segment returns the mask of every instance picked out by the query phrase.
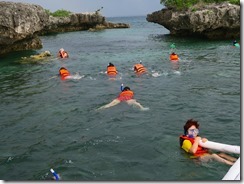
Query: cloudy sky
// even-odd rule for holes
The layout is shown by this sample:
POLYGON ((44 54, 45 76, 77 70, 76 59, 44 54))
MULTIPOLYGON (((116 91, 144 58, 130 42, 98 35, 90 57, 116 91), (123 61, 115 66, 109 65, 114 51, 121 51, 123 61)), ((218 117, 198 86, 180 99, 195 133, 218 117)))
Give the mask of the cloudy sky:
POLYGON ((37 4, 41 5, 43 8, 48 9, 53 12, 59 9, 63 9, 68 10, 74 12, 93 12, 98 9, 102 7, 103 7, 102 11, 101 12, 103 16, 108 17, 125 16, 129 16, 146 15, 155 11, 159 10, 163 8, 163 5, 160 4, 160 0, 37 0, 4 0, 6 1, 19 2, 23 2, 37 4))

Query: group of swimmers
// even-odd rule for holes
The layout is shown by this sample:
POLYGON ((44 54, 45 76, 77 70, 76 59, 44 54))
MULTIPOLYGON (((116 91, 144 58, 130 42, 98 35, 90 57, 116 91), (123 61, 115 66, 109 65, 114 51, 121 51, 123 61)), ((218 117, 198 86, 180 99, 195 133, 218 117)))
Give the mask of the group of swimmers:
MULTIPOLYGON (((200 139, 201 140, 206 143, 207 139, 206 138, 202 138, 198 135, 199 131, 199 126, 198 121, 191 119, 185 123, 184 128, 184 135, 180 135, 180 146, 183 150, 192 155, 192 158, 197 158, 203 161, 208 161, 213 159, 218 161, 232 166, 237 159, 226 154, 222 153, 216 154, 217 153, 212 153, 207 149, 202 147, 198 144, 200 139)), ((149 109, 144 107, 134 99, 134 92, 127 86, 124 87, 122 83, 121 87, 121 91, 117 98, 116 98, 111 102, 97 109, 98 110, 104 109, 115 106, 121 102, 125 102, 129 105, 134 106, 142 110, 147 110, 149 109)), ((139 63, 135 64, 133 68, 135 73, 138 75, 141 75, 147 73, 147 69, 143 65, 141 61, 139 63)), ((110 62, 107 67, 106 74, 110 77, 115 77, 118 73, 116 66, 110 62)), ((69 71, 64 67, 59 68, 59 74, 62 80, 68 79, 71 75, 69 71)), ((69 53, 62 48, 58 51, 57 57, 62 58, 69 58, 69 53)), ((172 51, 169 57, 170 61, 174 62, 179 61, 179 57, 176 53, 172 51)), ((174 49, 175 47, 173 44, 172 46, 174 49)), ((233 43, 233 45, 237 43, 233 43)))
MULTIPOLYGON (((148 110, 148 108, 143 107, 141 104, 134 99, 134 92, 127 86, 124 87, 122 83, 121 88, 121 92, 117 98, 116 98, 111 102, 97 109, 98 110, 105 109, 116 105, 123 101, 127 103, 127 104, 138 108, 141 110, 148 110)), ((107 75, 111 77, 115 77, 118 73, 118 72, 114 64, 110 63, 109 63, 106 71, 107 75)), ((139 63, 134 65, 134 69, 135 73, 139 75, 143 74, 147 72, 147 69, 143 66, 141 62, 139 63)), ((69 71, 65 67, 61 67, 59 70, 59 74, 62 80, 68 79, 70 76, 71 75, 69 71)))

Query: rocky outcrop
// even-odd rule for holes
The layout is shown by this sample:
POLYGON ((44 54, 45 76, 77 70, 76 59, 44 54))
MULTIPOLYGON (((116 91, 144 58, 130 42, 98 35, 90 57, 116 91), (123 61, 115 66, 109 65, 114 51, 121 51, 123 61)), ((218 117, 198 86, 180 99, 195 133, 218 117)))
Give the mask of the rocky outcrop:
POLYGON ((240 37, 240 6, 227 3, 223 3, 221 4, 217 4, 205 5, 202 7, 192 7, 186 11, 177 11, 173 9, 163 9, 159 11, 147 15, 147 21, 160 24, 170 31, 170 35, 181 36, 191 36, 204 37, 210 39, 231 39, 240 37))
POLYGON ((22 3, 0 2, 0 54, 6 53, 11 51, 27 49, 36 48, 41 48, 42 46, 40 39, 37 37, 36 33, 42 30, 47 24, 49 17, 45 11, 41 6, 22 3))
POLYGON ((95 29, 97 25, 101 25, 104 29, 111 28, 127 28, 130 26, 127 24, 115 24, 106 22, 103 16, 97 12, 91 13, 84 13, 72 14, 68 17, 63 17, 59 18, 50 16, 41 6, 32 4, 22 3, 7 2, 1 1, 0 4, 0 55, 13 51, 34 49, 38 49, 42 47, 42 43, 38 35, 41 35, 51 33, 65 32, 72 31, 87 30, 91 28, 95 29))
POLYGON ((93 29, 94 30, 106 29, 115 28, 127 28, 131 27, 127 24, 121 23, 110 23, 105 21, 105 17, 104 17, 100 14, 96 12, 92 13, 80 13, 72 14, 68 17, 54 17, 50 16, 49 19, 49 23, 41 32, 41 34, 54 33, 63 32, 76 31, 93 29))

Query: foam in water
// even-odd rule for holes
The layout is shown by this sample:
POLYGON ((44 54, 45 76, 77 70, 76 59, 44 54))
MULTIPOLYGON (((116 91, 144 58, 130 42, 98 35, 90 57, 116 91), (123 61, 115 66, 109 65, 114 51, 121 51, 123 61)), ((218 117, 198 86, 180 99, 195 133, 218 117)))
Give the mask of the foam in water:
POLYGON ((71 75, 66 77, 65 79, 71 79, 78 80, 85 77, 84 76, 84 75, 81 76, 78 74, 74 75, 71 75))

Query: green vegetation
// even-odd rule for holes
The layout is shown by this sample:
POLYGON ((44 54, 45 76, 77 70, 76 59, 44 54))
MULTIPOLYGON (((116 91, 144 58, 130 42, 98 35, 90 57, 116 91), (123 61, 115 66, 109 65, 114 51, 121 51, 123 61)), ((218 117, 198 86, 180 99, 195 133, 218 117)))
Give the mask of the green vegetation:
POLYGON ((50 15, 54 17, 68 17, 72 12, 66 10, 60 9, 62 10, 58 10, 52 13, 51 11, 46 9, 45 11, 50 15))
POLYGON ((204 4, 211 3, 215 3, 228 2, 232 4, 235 4, 240 5, 240 0, 160 0, 160 3, 165 5, 166 7, 170 8, 174 8, 179 10, 186 9, 187 9, 195 5, 199 4, 203 5, 204 4))

